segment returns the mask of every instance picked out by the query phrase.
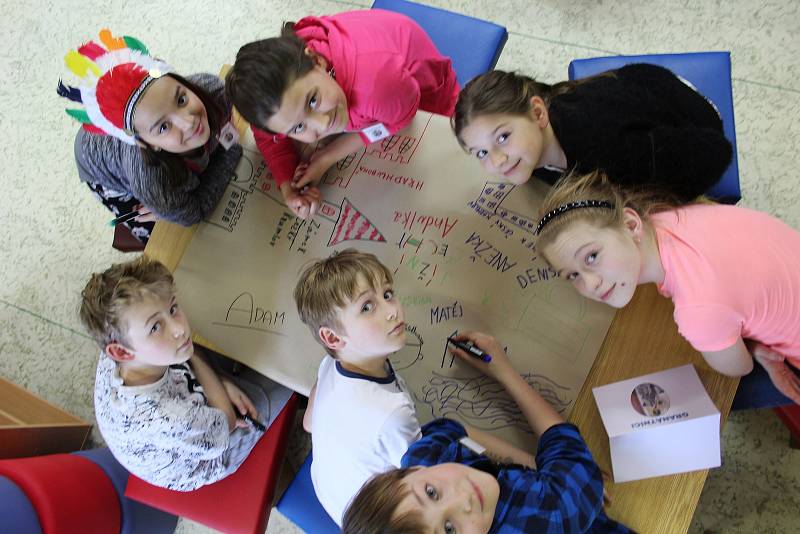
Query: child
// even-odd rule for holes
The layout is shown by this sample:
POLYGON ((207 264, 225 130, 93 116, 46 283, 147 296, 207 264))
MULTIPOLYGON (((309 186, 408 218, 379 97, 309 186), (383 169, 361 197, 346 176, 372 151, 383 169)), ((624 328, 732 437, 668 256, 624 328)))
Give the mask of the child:
POLYGON ((800 361, 800 233, 768 215, 735 206, 698 204, 676 209, 654 203, 648 194, 626 192, 614 186, 599 172, 562 180, 544 201, 537 248, 560 276, 570 281, 578 292, 589 298, 620 308, 629 303, 638 284, 656 283, 660 293, 672 299, 675 306, 674 317, 680 332, 715 370, 730 376, 743 376, 753 371, 752 355, 765 369, 775 387, 784 395, 783 402, 800 403, 800 380, 796 370, 800 361))
POLYGON ((362 147, 394 134, 410 123, 418 109, 450 116, 454 108, 459 88, 450 60, 439 53, 425 32, 412 20, 401 14, 375 9, 317 17, 307 17, 293 24, 287 22, 280 37, 248 43, 239 50, 235 64, 226 77, 226 90, 237 109, 253 127, 255 139, 288 205, 298 217, 312 217, 321 199, 316 184, 331 165, 362 147), (309 143, 337 134, 342 134, 314 154, 308 164, 298 167, 298 157, 291 139, 309 143))
POLYGON ((500 71, 486 73, 469 82, 461 92, 452 123, 457 138, 466 151, 478 158, 488 172, 516 184, 525 183, 533 173, 551 184, 563 172, 569 169, 584 173, 603 169, 612 181, 622 185, 661 189, 684 200, 690 200, 704 193, 719 180, 731 160, 732 147, 723 134, 721 119, 711 103, 667 69, 650 64, 634 64, 581 80, 547 85, 522 75, 500 71))
POLYGON ((495 464, 467 441, 464 427, 452 420, 440 419, 427 424, 422 428, 423 438, 410 446, 402 461, 402 468, 373 477, 359 492, 345 514, 342 531, 349 534, 424 532, 463 533, 514 532, 630 532, 627 528, 609 519, 603 511, 603 480, 600 470, 575 426, 565 423, 562 417, 516 373, 500 343, 488 335, 477 333, 461 333, 459 341, 470 340, 492 356, 492 361, 487 364, 457 349, 451 349, 461 361, 496 379, 516 402, 532 428, 540 436, 536 458, 538 469, 514 464, 495 464))
POLYGON ((230 118, 231 106, 225 99, 222 81, 211 74, 197 74, 184 78, 174 73, 169 65, 152 57, 141 42, 128 36, 114 38, 108 29, 100 31, 100 40, 105 48, 92 41, 67 54, 65 61, 71 70, 83 80, 79 89, 59 83, 59 94, 84 105, 85 110, 68 109, 67 113, 84 123, 75 139, 75 155, 80 178, 116 216, 138 211, 138 216, 124 223, 139 240, 146 244, 155 221, 159 218, 187 226, 197 223, 210 214, 223 194, 242 152, 241 146, 218 141, 221 129, 230 118))
MULTIPOLYGON (((172 275, 162 264, 141 257, 131 262, 113 265, 104 272, 93 274, 82 293, 81 319, 86 328, 102 349, 96 375, 95 406, 98 428, 118 461, 132 473, 154 485, 180 491, 189 491, 221 479, 235 471, 245 459, 263 433, 236 417, 246 414, 257 420, 259 409, 272 417, 281 407, 269 408, 269 398, 259 386, 239 380, 239 385, 249 390, 250 397, 227 378, 219 378, 202 354, 193 345, 187 320, 176 299, 172 275), (259 404, 258 410, 251 397, 259 404)), ((268 393, 285 403, 287 390, 279 386, 268 393)))
POLYGON ((392 368, 387 357, 404 346, 406 337, 403 309, 392 288, 392 273, 373 255, 347 249, 307 267, 293 292, 300 317, 331 357, 321 361, 316 385, 309 404, 313 451, 311 475, 316 494, 328 514, 340 525, 345 505, 370 476, 399 465, 408 445, 419 438, 420 432, 413 401, 403 380, 392 368))

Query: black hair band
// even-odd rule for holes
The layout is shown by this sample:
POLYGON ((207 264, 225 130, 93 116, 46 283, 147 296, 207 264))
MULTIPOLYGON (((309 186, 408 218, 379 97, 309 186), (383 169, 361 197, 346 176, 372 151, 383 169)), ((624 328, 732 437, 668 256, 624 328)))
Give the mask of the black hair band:
POLYGON ((562 214, 574 209, 583 208, 603 208, 614 209, 613 203, 603 200, 581 200, 579 201, 575 201, 564 204, 550 211, 542 217, 536 227, 535 234, 539 235, 544 227, 551 221, 562 214))

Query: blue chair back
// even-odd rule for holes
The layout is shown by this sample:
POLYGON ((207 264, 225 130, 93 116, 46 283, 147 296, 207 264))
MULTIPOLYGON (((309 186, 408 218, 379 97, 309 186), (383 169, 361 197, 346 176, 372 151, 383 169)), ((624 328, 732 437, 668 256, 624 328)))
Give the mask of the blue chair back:
POLYGON ((423 5, 405 0, 375 0, 372 8, 396 12, 406 15, 422 27, 443 55, 450 57, 461 88, 474 77, 494 68, 507 40, 508 34, 505 28, 496 24, 437 8, 423 5))
POLYGON ((29 534, 43 534, 36 510, 23 490, 16 485, 13 481, 4 476, 0 476, 0 519, 0 534, 24 533, 29 534))
POLYGON ((662 54, 602 57, 574 60, 569 64, 569 80, 579 79, 609 70, 616 69, 631 63, 649 63, 664 67, 691 83, 697 90, 715 105, 722 119, 724 134, 733 147, 733 156, 730 164, 719 181, 708 191, 708 196, 722 202, 734 204, 740 200, 741 194, 739 179, 732 92, 730 52, 701 52, 696 53, 662 54))
POLYGON ((320 534, 338 534, 340 530, 335 522, 330 517, 317 499, 313 486, 310 473, 310 468, 312 460, 312 453, 309 454, 276 506, 279 511, 304 531, 309 533, 320 534))

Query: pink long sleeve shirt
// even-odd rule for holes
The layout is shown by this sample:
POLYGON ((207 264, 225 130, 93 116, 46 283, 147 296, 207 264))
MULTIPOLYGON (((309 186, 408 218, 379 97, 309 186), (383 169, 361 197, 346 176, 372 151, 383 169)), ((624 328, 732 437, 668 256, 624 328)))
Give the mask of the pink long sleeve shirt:
MULTIPOLYGON (((345 130, 360 133, 363 143, 369 144, 369 139, 361 130, 379 123, 391 135, 408 125, 419 109, 447 116, 452 115, 459 92, 459 86, 450 59, 441 55, 424 30, 406 16, 383 10, 371 9, 318 17, 306 17, 295 23, 294 30, 298 36, 307 42, 309 48, 326 59, 347 99, 349 120, 345 130)), ((253 133, 257 144, 278 186, 291 179, 299 159, 292 140, 280 135, 275 135, 254 128, 253 133)))

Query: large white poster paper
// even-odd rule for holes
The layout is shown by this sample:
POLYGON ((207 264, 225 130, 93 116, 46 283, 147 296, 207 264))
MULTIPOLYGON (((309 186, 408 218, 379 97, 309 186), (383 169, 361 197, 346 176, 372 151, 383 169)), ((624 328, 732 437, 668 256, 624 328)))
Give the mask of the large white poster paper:
POLYGON ((457 145, 446 118, 421 112, 407 129, 345 158, 327 173, 321 186, 325 200, 318 214, 309 222, 295 218, 286 207, 248 133, 243 140, 244 155, 222 201, 208 221, 201 223, 176 272, 181 298, 195 331, 244 363, 305 395, 313 385, 323 350, 297 316, 291 291, 304 264, 349 246, 376 254, 395 274, 395 289, 406 311, 407 347, 390 357, 394 366, 412 388, 421 422, 448 415, 530 447, 530 432, 518 409, 495 382, 454 361, 446 350, 446 337, 460 330, 475 329, 490 332, 504 343, 517 370, 565 415, 569 412, 596 355, 613 316, 613 309, 583 299, 569 285, 556 279, 536 251, 533 233, 537 209, 546 187, 535 181, 520 187, 495 182, 457 145))

